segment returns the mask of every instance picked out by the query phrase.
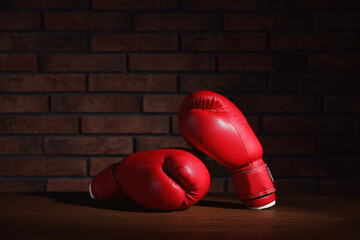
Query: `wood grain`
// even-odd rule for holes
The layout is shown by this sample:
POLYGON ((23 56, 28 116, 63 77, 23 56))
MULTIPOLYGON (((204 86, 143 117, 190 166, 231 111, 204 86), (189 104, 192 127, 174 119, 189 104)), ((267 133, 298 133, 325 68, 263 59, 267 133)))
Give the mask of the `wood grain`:
POLYGON ((261 211, 247 210, 234 195, 214 194, 208 195, 196 205, 184 211, 160 212, 153 212, 142 208, 129 200, 119 201, 96 202, 90 199, 87 193, 42 193, 38 194, 0 193, 0 239, 24 239, 28 238, 39 239, 159 239, 291 239, 359 239, 360 235, 359 223, 360 213, 359 197, 283 197, 279 199, 277 205, 270 209, 261 211))

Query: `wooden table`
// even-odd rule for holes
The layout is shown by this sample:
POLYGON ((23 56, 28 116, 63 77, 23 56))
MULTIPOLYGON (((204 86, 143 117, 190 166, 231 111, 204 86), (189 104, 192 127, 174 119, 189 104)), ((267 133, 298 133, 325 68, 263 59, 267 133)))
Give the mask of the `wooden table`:
POLYGON ((280 197, 276 206, 270 209, 257 211, 244 209, 240 202, 234 195, 208 195, 195 206, 183 211, 161 212, 152 212, 140 207, 128 200, 117 202, 96 202, 90 199, 87 193, 42 193, 38 194, 0 193, 0 239, 124 239, 218 239, 222 240, 229 239, 341 239, 360 239, 360 197, 280 197))

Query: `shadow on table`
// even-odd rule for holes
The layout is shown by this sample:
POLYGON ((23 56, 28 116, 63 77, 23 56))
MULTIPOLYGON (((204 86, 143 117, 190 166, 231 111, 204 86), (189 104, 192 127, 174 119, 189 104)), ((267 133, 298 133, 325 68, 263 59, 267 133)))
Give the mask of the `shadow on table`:
MULTIPOLYGON (((58 202, 75 205, 84 206, 95 208, 113 210, 131 212, 142 212, 146 213, 161 212, 171 212, 169 211, 161 211, 149 209, 144 207, 140 205, 128 198, 120 200, 93 200, 87 192, 41 192, 39 193, 27 193, 27 195, 37 196, 54 199, 57 203, 58 202)), ((195 206, 213 207, 217 208, 238 209, 245 208, 242 204, 238 203, 217 201, 215 200, 200 200, 195 206)))
POLYGON ((246 208, 243 204, 239 203, 231 202, 220 201, 212 200, 200 200, 196 205, 196 206, 200 206, 211 207, 218 208, 235 209, 246 209, 246 208))
POLYGON ((85 192, 48 192, 44 193, 40 192, 41 193, 27 193, 28 195, 37 196, 54 199, 57 202, 68 204, 83 206, 95 208, 121 211, 132 212, 155 212, 154 210, 148 209, 140 205, 128 198, 120 200, 93 200, 89 195, 89 193, 85 192))

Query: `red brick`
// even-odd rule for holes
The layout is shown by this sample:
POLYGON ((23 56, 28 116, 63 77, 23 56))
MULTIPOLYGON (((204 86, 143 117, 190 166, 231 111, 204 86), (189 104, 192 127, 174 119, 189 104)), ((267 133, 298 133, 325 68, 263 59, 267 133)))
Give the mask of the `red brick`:
POLYGON ((172 129, 171 133, 174 134, 181 134, 178 123, 178 116, 174 116, 173 118, 172 116, 171 122, 172 120, 171 126, 172 124, 172 129))
POLYGON ((356 177, 358 174, 358 170, 360 166, 360 162, 356 159, 350 158, 345 161, 340 157, 338 158, 328 158, 313 157, 309 158, 271 158, 271 169, 272 173, 275 178, 279 176, 282 177, 356 177))
POLYGON ((110 158, 91 158, 90 161, 90 174, 91 176, 95 176, 102 171, 110 166, 114 163, 117 162, 121 162, 123 158, 116 158, 112 157, 110 158))
POLYGON ((89 91, 98 92, 158 92, 176 92, 177 88, 177 76, 168 74, 122 74, 92 74, 89 78, 89 91))
POLYGON ((79 132, 78 123, 78 117, 48 116, 6 116, 4 117, 0 117, 0 133, 9 134, 70 134, 79 132))
POLYGON ((9 51, 85 51, 87 42, 87 36, 83 34, 66 34, 30 33, 0 33, 0 50, 9 51))
POLYGON ((183 34, 181 42, 182 42, 182 50, 189 51, 212 51, 216 50, 227 51, 256 50, 266 50, 267 46, 267 37, 265 34, 255 33, 195 33, 193 34, 183 34))
MULTIPOLYGON (((41 29, 41 16, 39 12, 1 12, 0 15, 0 29, 3 30, 34 30, 41 29)), ((3 2, 12 2, 10 1, 0 1, 3 2)))
POLYGON ((48 97, 46 96, 8 96, 2 95, 4 96, 0 96, 0 113, 39 113, 48 112, 48 97))
POLYGON ((210 188, 208 192, 213 193, 224 193, 225 191, 225 179, 223 178, 212 178, 211 184, 210 188))
POLYGON ((147 95, 143 97, 143 111, 146 112, 168 113, 178 113, 179 110, 182 102, 185 98, 185 96, 180 95, 147 95))
POLYGON ((170 54, 136 54, 130 55, 130 70, 135 71, 210 71, 215 69, 215 60, 214 55, 210 54, 170 54))
POLYGON ((39 192, 44 191, 45 185, 45 180, 21 179, 0 179, 0 192, 39 192))
POLYGON ((312 15, 308 13, 246 13, 225 13, 224 18, 224 29, 227 30, 294 30, 307 29, 311 28, 312 24, 312 15))
POLYGON ((241 111, 248 113, 273 113, 277 112, 279 113, 302 112, 321 112, 321 97, 317 96, 295 95, 264 95, 256 96, 237 96, 232 98, 233 102, 239 107, 241 111))
POLYGON ((360 54, 354 53, 321 53, 315 54, 309 54, 309 69, 315 71, 327 71, 348 70, 358 70, 360 67, 360 54))
POLYGON ((337 29, 341 30, 348 29, 359 29, 360 27, 360 15, 356 12, 324 12, 320 13, 315 13, 314 16, 314 28, 317 29, 337 29))
POLYGON ((252 0, 235 1, 231 0, 214 0, 210 1, 206 0, 184 0, 186 1, 182 1, 182 8, 188 10, 234 10, 261 9, 265 9, 269 8, 269 0, 252 1, 252 0))
POLYGON ((172 10, 177 8, 178 2, 177 0, 139 0, 135 1, 121 0, 114 1, 110 0, 93 0, 93 9, 110 10, 172 10))
POLYGON ((263 125, 264 133, 285 133, 304 134, 306 133, 313 134, 311 133, 322 134, 338 133, 341 134, 352 133, 352 118, 347 117, 327 116, 264 116, 263 125))
POLYGON ((232 175, 229 169, 228 169, 220 164, 216 161, 210 158, 208 158, 208 163, 209 163, 213 178, 214 177, 231 177, 232 175))
POLYGON ((324 180, 320 180, 321 194, 328 195, 339 195, 343 196, 346 195, 355 196, 359 196, 360 192, 359 187, 360 183, 359 179, 340 179, 342 180, 335 179, 337 180, 331 179, 322 179, 324 180))
POLYGON ((137 33, 135 34, 96 34, 92 36, 92 45, 91 50, 95 52, 99 52, 124 51, 155 51, 178 50, 178 38, 177 34, 141 34, 137 33))
POLYGON ((84 116, 86 117, 82 117, 82 133, 99 134, 99 133, 120 134, 126 134, 124 133, 133 134, 164 134, 169 133, 169 118, 160 116, 116 116, 112 117, 108 116, 88 116, 90 117, 84 116))
POLYGON ((325 112, 340 112, 345 113, 350 112, 355 112, 359 113, 360 111, 360 96, 358 95, 331 95, 329 96, 325 96, 325 112))
POLYGON ((206 90, 221 92, 223 93, 226 92, 249 92, 266 91, 267 87, 267 79, 265 75, 241 74, 207 74, 195 75, 189 74, 191 75, 181 75, 179 83, 180 83, 180 92, 190 92, 207 89, 206 90))
POLYGON ((271 54, 263 53, 252 53, 248 54, 219 54, 219 70, 222 71, 286 71, 299 71, 306 70, 307 64, 306 54, 273 53, 271 54))
POLYGON ((55 112, 118 112, 139 112, 140 108, 140 100, 138 96, 132 95, 61 95, 52 97, 52 111, 55 112))
POLYGON ((317 147, 316 149, 318 154, 330 156, 338 156, 343 157, 343 158, 345 162, 348 157, 349 159, 349 156, 357 158, 358 154, 359 154, 360 138, 359 136, 353 136, 349 135, 351 136, 326 136, 317 137, 316 145, 317 147))
POLYGON ((27 71, 32 72, 37 71, 37 56, 34 54, 0 54, 0 71, 4 72, 21 71, 27 71))
POLYGON ((352 1, 354 0, 346 1, 348 0, 343 1, 323 0, 295 0, 290 1, 284 0, 273 0, 272 3, 272 7, 276 9, 297 9, 295 10, 304 9, 311 9, 322 10, 326 9, 331 10, 340 10, 359 9, 360 5, 358 1, 352 1))
POLYGON ((337 49, 346 50, 356 50, 360 48, 359 42, 360 40, 360 34, 356 33, 347 32, 343 33, 320 33, 297 33, 275 34, 271 35, 271 49, 274 50, 334 50, 332 49, 339 50, 337 49))
POLYGON ((260 133, 260 129, 259 125, 260 125, 259 117, 255 116, 245 116, 250 126, 254 132, 256 134, 260 133))
POLYGON ((89 185, 92 179, 88 178, 80 178, 78 179, 49 179, 47 182, 47 187, 46 191, 51 192, 88 192, 89 190, 89 185))
POLYGON ((281 155, 296 154, 301 155, 310 154, 314 154, 314 147, 315 143, 313 138, 311 137, 262 137, 259 139, 263 147, 264 153, 266 155, 281 155))
POLYGON ((189 147, 182 137, 139 137, 137 138, 136 139, 136 152, 138 152, 157 149, 164 148, 189 148, 189 147))
POLYGON ((20 137, 1 137, 0 140, 0 154, 3 155, 32 155, 41 154, 41 140, 40 138, 20 137))
POLYGON ((227 192, 230 193, 236 193, 236 190, 234 184, 233 178, 229 178, 228 180, 227 178, 227 192))
POLYGON ((270 90, 273 92, 282 92, 286 93, 293 92, 314 92, 325 93, 329 92, 334 93, 359 93, 358 88, 359 84, 360 74, 333 73, 331 74, 312 74, 300 75, 294 74, 276 75, 272 76, 270 84, 270 90))
POLYGON ((88 12, 53 12, 49 13, 45 13, 44 22, 45 20, 45 30, 59 30, 82 31, 123 31, 130 30, 130 18, 128 14, 120 13, 110 13, 88 12))
POLYGON ((112 72, 125 71, 126 66, 126 62, 125 55, 121 54, 113 54, 109 55, 105 54, 49 54, 45 55, 41 55, 40 64, 41 71, 47 72, 48 71, 62 71, 85 72, 94 72, 103 71, 112 72))
POLYGON ((220 30, 221 27, 220 22, 221 24, 220 18, 222 17, 218 14, 202 13, 162 13, 160 14, 139 14, 135 15, 135 30, 140 31, 197 31, 216 30, 220 30))
POLYGON ((135 1, 121 0, 114 1, 110 0, 93 0, 93 9, 110 10, 172 10, 177 8, 178 2, 177 0, 139 0, 135 1))
POLYGON ((1 9, 28 10, 37 10, 68 9, 88 9, 89 5, 87 0, 45 0, 47 1, 41 0, 13 0, 9 1, 1 1, 0 3, 0 7, 1 9))
POLYGON ((49 138, 45 139, 45 153, 48 155, 109 155, 128 154, 132 153, 132 139, 124 137, 67 137, 59 137, 57 138, 49 138))
MULTIPOLYGON (((277 178, 278 177, 318 177, 327 176, 324 166, 322 161, 318 158, 314 159, 310 158, 300 158, 302 159, 296 158, 271 158, 271 170, 273 177, 277 178)), ((329 164, 326 161, 325 164, 329 164)))
POLYGON ((5 158, 0 160, 0 175, 3 176, 84 176, 86 173, 86 163, 85 159, 44 158, 5 158))
POLYGON ((62 91, 69 92, 85 91, 85 76, 80 74, 58 74, 54 75, 48 74, 10 74, 8 75, 0 75, 0 92, 64 92, 62 91))
POLYGON ((275 185, 277 190, 276 194, 281 195, 310 195, 317 194, 318 192, 318 185, 317 180, 313 179, 275 179, 275 185))

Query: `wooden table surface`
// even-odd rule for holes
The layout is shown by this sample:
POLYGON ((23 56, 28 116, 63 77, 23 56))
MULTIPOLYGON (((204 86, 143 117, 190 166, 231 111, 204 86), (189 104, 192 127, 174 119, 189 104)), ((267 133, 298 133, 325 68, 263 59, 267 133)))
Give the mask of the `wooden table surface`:
POLYGON ((160 212, 152 212, 142 208, 128 200, 117 202, 97 202, 90 199, 87 193, 40 193, 36 194, 6 193, 0 193, 0 239, 127 239, 239 239, 346 239, 360 239, 360 197, 280 197, 276 206, 270 209, 257 211, 244 209, 240 202, 234 195, 208 195, 196 205, 184 211, 160 212))

